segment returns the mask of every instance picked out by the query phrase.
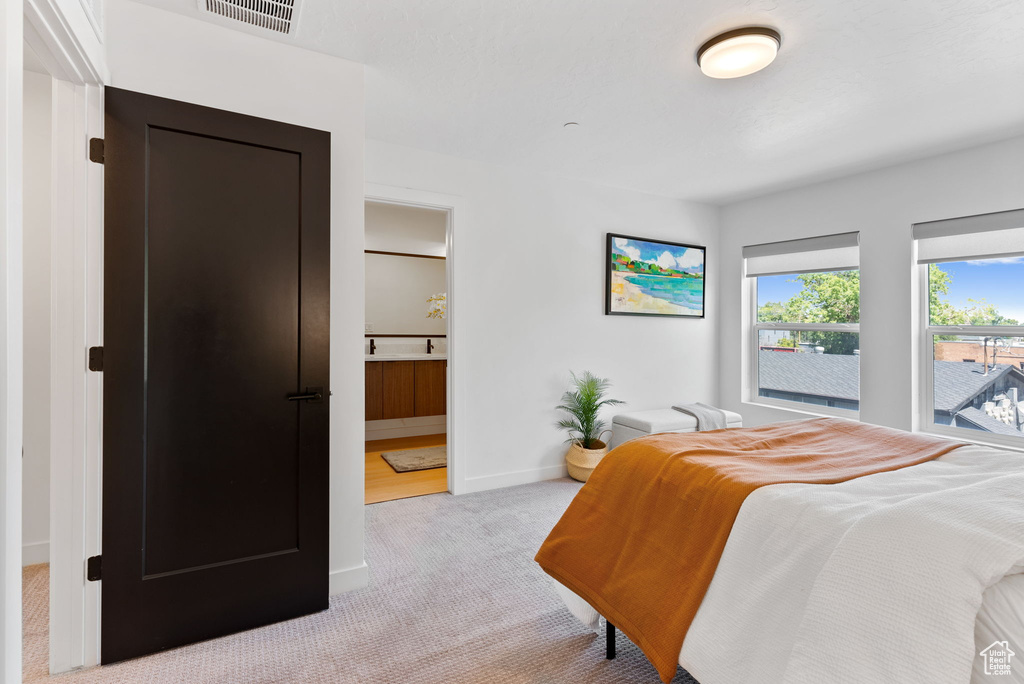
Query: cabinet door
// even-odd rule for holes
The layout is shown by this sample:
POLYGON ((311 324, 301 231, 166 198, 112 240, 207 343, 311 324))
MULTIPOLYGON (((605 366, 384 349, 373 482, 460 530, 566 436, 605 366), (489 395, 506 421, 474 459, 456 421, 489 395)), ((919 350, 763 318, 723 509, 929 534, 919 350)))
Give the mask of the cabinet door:
POLYGON ((446 415, 446 360, 436 361, 415 361, 415 416, 429 416, 446 415))
POLYGON ((383 387, 382 370, 383 362, 365 362, 365 420, 369 421, 383 419, 383 387))
POLYGON ((382 419, 392 419, 414 417, 414 385, 415 361, 390 361, 382 362, 383 412, 382 419))

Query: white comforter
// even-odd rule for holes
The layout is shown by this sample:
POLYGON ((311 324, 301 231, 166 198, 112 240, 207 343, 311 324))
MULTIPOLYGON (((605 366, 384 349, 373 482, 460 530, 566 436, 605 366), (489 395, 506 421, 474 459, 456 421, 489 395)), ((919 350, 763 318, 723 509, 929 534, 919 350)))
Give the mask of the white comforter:
MULTIPOLYGON (((984 591, 1010 574, 1024 572, 1024 455, 969 445, 929 463, 828 486, 791 484, 762 487, 747 498, 735 523, 714 578, 683 645, 679 662, 702 684, 885 684, 967 684, 976 661, 975 626, 984 591)), ((1018 654, 1013 677, 991 677, 994 682, 1015 682, 1024 670, 1024 644, 1005 634, 1018 654)), ((596 613, 565 589, 568 606, 584 621, 593 623, 596 613)))

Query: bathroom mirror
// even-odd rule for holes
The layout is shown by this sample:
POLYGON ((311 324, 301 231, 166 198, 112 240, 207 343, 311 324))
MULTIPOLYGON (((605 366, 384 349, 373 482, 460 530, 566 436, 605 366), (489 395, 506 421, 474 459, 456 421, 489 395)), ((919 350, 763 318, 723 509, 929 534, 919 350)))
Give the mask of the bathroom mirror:
POLYGON ((427 318, 429 297, 446 291, 446 259, 442 257, 372 251, 368 250, 365 254, 366 291, 365 314, 368 335, 395 335, 438 336, 446 334, 446 320, 439 318, 427 318))

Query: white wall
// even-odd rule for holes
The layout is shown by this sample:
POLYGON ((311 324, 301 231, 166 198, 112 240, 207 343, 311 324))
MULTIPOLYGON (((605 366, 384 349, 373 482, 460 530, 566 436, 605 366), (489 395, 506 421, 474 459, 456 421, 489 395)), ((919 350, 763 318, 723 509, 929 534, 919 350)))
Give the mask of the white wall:
POLYGON ((911 227, 913 223, 1024 207, 1024 136, 1010 140, 749 200, 724 207, 721 216, 721 396, 725 407, 742 413, 747 425, 806 417, 806 414, 750 404, 744 394, 749 365, 746 342, 751 333, 743 278, 741 249, 743 245, 851 231, 861 232, 861 421, 905 429, 916 428, 920 390, 917 380, 919 311, 917 269, 913 261, 911 227))
POLYGON ((446 256, 446 238, 447 212, 443 211, 376 202, 367 202, 365 209, 365 249, 437 256, 446 256))
POLYGON ((23 548, 22 565, 48 562, 50 441, 50 280, 51 124, 51 76, 25 71, 24 79, 24 379, 22 544, 23 548))
POLYGON ((623 411, 663 407, 679 401, 716 401, 718 252, 716 208, 464 160, 375 141, 367 141, 366 174, 368 182, 460 196, 466 208, 455 216, 454 251, 456 348, 451 391, 464 407, 456 425, 464 444, 455 458, 463 457, 468 491, 561 476, 564 471, 565 435, 554 427, 555 407, 568 381, 568 370, 590 370, 614 381, 613 395, 630 403, 623 411), (705 320, 604 316, 605 233, 610 231, 708 245, 708 315, 705 320))
POLYGON ((345 266, 332 269, 331 358, 331 592, 362 586, 368 580, 363 556, 363 435, 364 395, 361 381, 363 370, 363 261, 350 255, 363 249, 363 166, 364 110, 363 67, 355 63, 285 45, 125 0, 111 0, 107 7, 107 60, 112 86, 324 130, 332 134, 332 247, 332 263, 345 266))

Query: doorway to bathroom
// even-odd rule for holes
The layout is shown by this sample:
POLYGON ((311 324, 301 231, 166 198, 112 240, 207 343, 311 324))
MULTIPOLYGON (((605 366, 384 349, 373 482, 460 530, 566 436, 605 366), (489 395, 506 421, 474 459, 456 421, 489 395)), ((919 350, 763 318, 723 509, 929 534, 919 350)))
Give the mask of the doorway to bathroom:
POLYGON ((412 201, 393 196, 397 188, 366 199, 364 260, 365 284, 365 454, 365 504, 369 504, 450 491, 452 451, 449 436, 451 396, 450 363, 452 207, 412 201))

